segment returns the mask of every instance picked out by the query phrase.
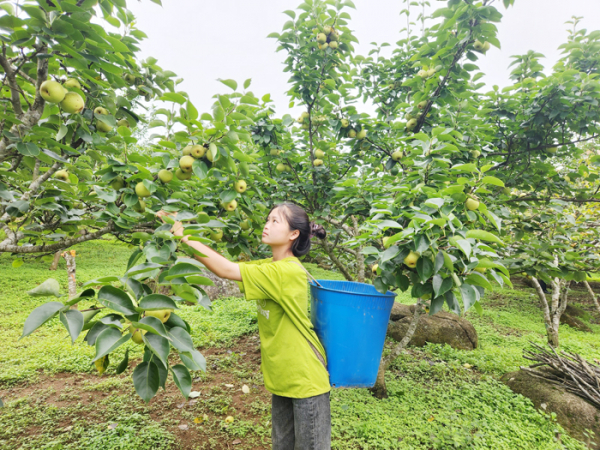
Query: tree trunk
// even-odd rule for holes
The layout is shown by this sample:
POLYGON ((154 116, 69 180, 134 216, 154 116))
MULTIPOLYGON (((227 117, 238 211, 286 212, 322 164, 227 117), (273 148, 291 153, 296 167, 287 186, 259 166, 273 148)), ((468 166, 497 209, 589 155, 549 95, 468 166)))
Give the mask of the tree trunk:
MULTIPOLYGON (((66 261, 67 266, 68 278, 68 282, 69 300, 73 298, 77 295, 76 276, 76 266, 75 257, 76 253, 74 249, 63 253, 62 254, 66 261)), ((77 309, 77 304, 75 304, 70 307, 70 309, 77 309)))
POLYGON ((62 253, 62 251, 57 251, 54 255, 54 257, 50 267, 49 270, 54 271, 56 271, 58 267, 62 253))
POLYGON ((369 389, 373 396, 379 399, 388 398, 386 383, 385 385, 385 373, 391 363, 396 359, 411 340, 417 328, 423 309, 424 304, 423 300, 419 298, 416 305, 413 317, 406 334, 402 339, 392 350, 386 357, 381 359, 376 381, 373 387, 369 389))
POLYGON ((568 293, 571 282, 566 282, 562 281, 557 278, 551 279, 550 284, 552 288, 551 300, 551 304, 549 304, 540 284, 536 277, 531 277, 532 283, 542 304, 544 314, 544 318, 547 334, 548 343, 555 348, 559 346, 559 332, 560 318, 566 309, 568 302, 568 293))
POLYGON ((589 293, 592 298, 597 310, 600 314, 600 305, 598 301, 598 299, 595 294, 591 288, 591 287, 587 281, 584 281, 584 283, 589 293))
POLYGON ((357 258, 356 263, 358 271, 357 277, 357 281, 363 283, 365 282, 365 271, 364 256, 362 253, 363 246, 356 248, 357 252, 357 258))

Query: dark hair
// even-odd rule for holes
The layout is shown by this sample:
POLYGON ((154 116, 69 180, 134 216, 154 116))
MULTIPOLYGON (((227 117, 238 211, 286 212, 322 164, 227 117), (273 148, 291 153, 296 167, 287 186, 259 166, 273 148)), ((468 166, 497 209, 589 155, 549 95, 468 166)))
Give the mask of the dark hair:
POLYGON ((281 212, 288 224, 290 231, 298 230, 300 232, 299 237, 294 240, 291 249, 293 254, 297 257, 305 255, 310 251, 311 243, 311 239, 314 235, 320 239, 326 238, 326 231, 322 226, 314 222, 310 222, 307 213, 299 206, 293 203, 285 202, 273 206, 269 212, 270 213, 277 208, 281 208, 281 212))

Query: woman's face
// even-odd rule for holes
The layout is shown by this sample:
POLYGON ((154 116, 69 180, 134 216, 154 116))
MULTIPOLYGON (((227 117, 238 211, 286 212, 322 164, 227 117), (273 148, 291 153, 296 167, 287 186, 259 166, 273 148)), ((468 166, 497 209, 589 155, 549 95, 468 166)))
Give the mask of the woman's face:
POLYGON ((262 242, 273 247, 274 246, 291 245, 294 239, 299 236, 299 230, 290 231, 288 222, 281 213, 281 208, 275 208, 270 213, 263 229, 262 242))

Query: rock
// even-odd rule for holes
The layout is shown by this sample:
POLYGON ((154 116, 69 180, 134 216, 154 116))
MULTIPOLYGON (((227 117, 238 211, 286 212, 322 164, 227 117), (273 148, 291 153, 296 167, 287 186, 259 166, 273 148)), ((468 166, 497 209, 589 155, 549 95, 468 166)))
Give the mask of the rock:
MULTIPOLYGON (((478 347, 478 339, 476 331, 470 322, 454 314, 441 311, 432 316, 426 315, 420 316, 420 320, 414 335, 409 343, 412 346, 424 346, 426 342, 441 344, 447 344, 454 348, 464 350, 472 350, 478 347)), ((388 326, 387 335, 391 337, 397 341, 401 341, 405 335, 414 314, 415 305, 404 305, 395 301, 393 306, 388 326)))
POLYGON ((211 301, 221 298, 230 297, 242 297, 243 295, 240 291, 239 286, 233 281, 221 278, 206 269, 201 275, 212 280, 215 286, 202 286, 204 290, 205 290, 211 301))
MULTIPOLYGON (((539 379, 524 371, 519 371, 507 373, 500 378, 514 392, 520 394, 530 399, 536 408, 540 408, 546 413, 556 412, 557 422, 573 437, 587 443, 590 448, 600 450, 600 415, 600 411, 582 398, 565 390, 561 386, 555 385, 545 380, 539 379), (586 429, 594 430, 596 444, 591 445, 584 433, 586 429)), ((536 370, 544 370, 540 368, 536 370)))
POLYGON ((570 315, 565 312, 561 315, 560 320, 560 324, 565 324, 580 331, 589 332, 594 332, 585 322, 578 318, 570 315))

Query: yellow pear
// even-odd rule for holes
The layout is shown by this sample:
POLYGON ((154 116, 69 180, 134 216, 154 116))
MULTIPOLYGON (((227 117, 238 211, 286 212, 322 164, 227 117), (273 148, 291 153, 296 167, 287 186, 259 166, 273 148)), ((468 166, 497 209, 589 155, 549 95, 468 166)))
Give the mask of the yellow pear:
POLYGON ((375 264, 372 268, 372 273, 375 274, 376 274, 378 268, 378 264, 375 264))
POLYGON ((355 130, 354 129, 350 129, 348 133, 348 137, 353 138, 355 138, 357 134, 355 130))
POLYGON ((99 120, 97 120, 96 125, 96 129, 101 132, 110 132, 113 128, 112 126, 103 121, 99 120))
POLYGON ((135 188, 135 192, 138 197, 143 198, 150 197, 151 195, 150 191, 149 191, 143 183, 144 182, 138 182, 135 188))
POLYGON ((68 89, 74 88, 79 89, 81 89, 81 85, 77 79, 73 78, 69 78, 64 82, 63 86, 68 89))
POLYGON ((163 323, 165 323, 169 318, 173 310, 171 309, 164 309, 160 310, 155 310, 145 311, 145 317, 149 316, 154 317, 158 319, 163 323))
POLYGON ((278 165, 277 163, 276 170, 280 172, 284 172, 286 170, 286 166, 282 163, 279 163, 278 165))
POLYGON ((59 103, 63 101, 67 92, 61 84, 55 81, 51 80, 46 80, 40 87, 40 94, 43 99, 48 102, 53 103, 59 103))
POLYGON ((366 138, 367 132, 365 129, 362 129, 361 131, 357 133, 356 138, 361 140, 366 138))
POLYGON ((223 230, 221 229, 217 229, 219 230, 210 233, 210 237, 213 241, 218 242, 219 242, 222 240, 223 234, 223 230))
POLYGON ((237 207, 237 201, 234 199, 229 202, 228 202, 223 205, 226 210, 230 212, 235 210, 237 207))
POLYGON ((479 206, 480 202, 472 198, 469 198, 465 203, 467 209, 471 211, 477 210, 479 206))
POLYGON ((163 169, 158 172, 158 177, 161 181, 162 182, 166 184, 170 182, 173 178, 173 174, 170 170, 163 169))
POLYGON ((392 158, 394 161, 398 161, 402 158, 403 154, 403 152, 399 150, 396 151, 392 153, 392 158))
POLYGON ((188 173, 192 172, 192 167, 195 160, 192 156, 188 155, 186 155, 181 158, 179 162, 180 169, 184 172, 188 172, 188 173))
POLYGON ((349 125, 349 121, 346 119, 341 119, 341 127, 343 128, 347 128, 349 125))
POLYGON ((142 335, 146 334, 147 330, 140 329, 136 329, 132 324, 128 329, 128 330, 132 335, 132 339, 134 343, 139 344, 143 344, 143 340, 142 335))
POLYGON ((67 92, 64 98, 60 103, 61 107, 66 113, 75 114, 79 113, 84 109, 85 103, 82 97, 78 93, 72 92, 67 92))
POLYGON ((119 127, 124 126, 122 127, 130 128, 130 124, 128 120, 124 119, 120 119, 117 123, 118 128, 119 127))
POLYGON ((133 210, 139 213, 144 213, 146 209, 146 203, 140 198, 138 198, 138 203, 133 206, 133 210))
POLYGON ((201 145, 193 145, 191 146, 190 155, 193 157, 197 159, 201 158, 205 155, 206 151, 205 147, 201 145))
POLYGON ((99 106, 95 108, 94 111, 95 114, 104 115, 108 115, 109 113, 109 112, 106 108, 99 106))
POLYGON ((184 172, 180 169, 177 169, 175 173, 175 177, 180 180, 182 181, 191 179, 192 175, 192 173, 190 172, 184 172))
POLYGON ((409 255, 406 256, 404 260, 404 264, 411 268, 415 268, 417 264, 417 262, 420 256, 419 253, 413 252, 415 251, 410 251, 409 255))
POLYGON ((54 175, 54 177, 63 181, 67 182, 69 179, 68 172, 65 170, 58 170, 54 175))
POLYGON ((243 180, 239 180, 234 183, 234 189, 239 193, 243 193, 247 189, 247 185, 245 181, 243 180))
POLYGON ((322 150, 318 149, 315 152, 315 157, 321 159, 323 158, 325 154, 322 150))
POLYGON ((323 164, 323 160, 319 159, 315 159, 313 163, 315 167, 316 166, 319 166, 323 164))

